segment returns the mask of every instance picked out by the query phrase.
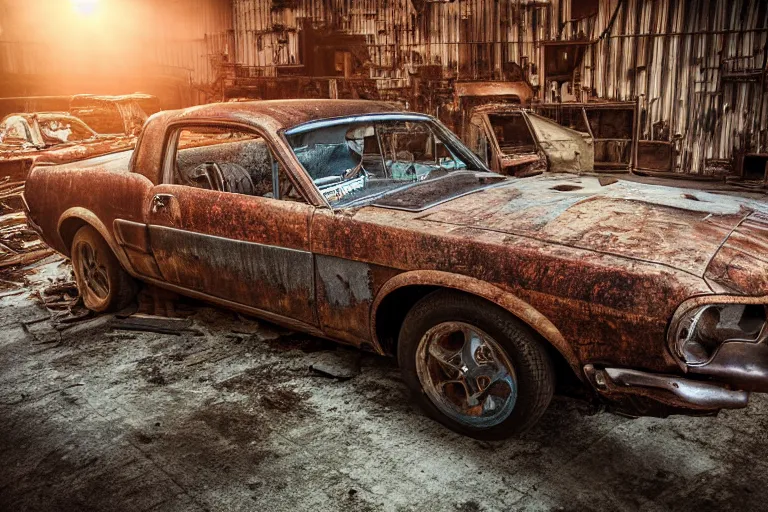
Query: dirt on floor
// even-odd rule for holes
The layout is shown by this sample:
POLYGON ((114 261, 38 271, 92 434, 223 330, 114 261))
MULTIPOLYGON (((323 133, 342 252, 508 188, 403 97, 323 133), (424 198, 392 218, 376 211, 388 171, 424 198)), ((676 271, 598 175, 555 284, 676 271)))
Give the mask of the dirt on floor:
POLYGON ((717 418, 628 419, 609 414, 582 416, 580 403, 557 397, 539 424, 520 439, 497 443, 480 442, 456 435, 425 417, 410 401, 395 362, 200 304, 185 305, 191 327, 175 334, 123 330, 112 316, 89 317, 61 324, 61 318, 78 309, 65 284, 72 279, 68 263, 51 256, 5 280, 23 282, 21 294, 9 284, 0 295, 0 511, 171 511, 298 510, 327 511, 658 510, 765 510, 768 497, 768 399, 755 395, 748 409, 723 413, 717 418), (333 369, 346 365, 353 369, 342 378, 333 378, 333 369), (61 297, 46 302, 45 289, 61 292, 61 297))

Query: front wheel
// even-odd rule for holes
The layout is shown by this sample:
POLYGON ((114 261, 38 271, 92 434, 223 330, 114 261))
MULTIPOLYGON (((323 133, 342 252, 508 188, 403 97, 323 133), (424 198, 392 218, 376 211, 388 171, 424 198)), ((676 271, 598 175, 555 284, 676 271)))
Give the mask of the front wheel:
POLYGON ((135 297, 137 290, 136 283, 124 270, 107 243, 92 226, 84 226, 77 231, 73 240, 71 250, 71 259, 79 291, 87 308, 98 313, 116 311, 125 308, 135 297))
POLYGON ((553 397, 555 377, 552 364, 544 347, 528 327, 502 309, 479 298, 452 291, 440 291, 433 293, 419 301, 407 315, 400 332, 398 347, 398 360, 405 380, 418 402, 428 415, 458 433, 485 440, 503 439, 527 430, 541 417, 553 397))

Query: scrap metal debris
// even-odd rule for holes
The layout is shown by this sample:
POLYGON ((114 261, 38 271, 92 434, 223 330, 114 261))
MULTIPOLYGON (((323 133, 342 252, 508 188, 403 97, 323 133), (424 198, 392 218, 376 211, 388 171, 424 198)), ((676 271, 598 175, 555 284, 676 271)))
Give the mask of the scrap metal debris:
POLYGON ((202 331, 193 327, 193 320, 182 318, 171 318, 159 316, 139 314, 138 313, 125 318, 116 318, 110 322, 110 326, 114 329, 121 330, 151 332, 163 334, 178 335, 185 333, 191 333, 195 335, 203 335, 202 331))
POLYGON ((80 295, 74 282, 68 281, 66 282, 54 284, 44 289, 40 294, 40 298, 47 309, 52 310, 65 310, 69 311, 80 302, 80 295))
POLYGON ((358 351, 340 350, 332 351, 319 352, 315 354, 313 363, 310 365, 310 369, 322 375, 342 380, 347 380, 357 376, 361 373, 361 353, 358 351))
POLYGON ((30 278, 49 263, 58 266, 65 262, 64 258, 59 256, 41 240, 36 232, 29 228, 25 215, 21 210, 23 201, 21 195, 25 185, 21 182, 14 182, 8 177, 0 180, 0 213, 4 212, 0 217, 0 298, 19 296, 30 292, 47 311, 56 325, 91 317, 90 312, 82 306, 79 293, 69 270, 65 275, 58 274, 55 278, 38 276, 46 284, 44 289, 30 290, 30 278))
POLYGON ((24 213, 18 210, 21 202, 21 193, 24 183, 14 182, 7 179, 0 184, 0 212, 6 211, 8 212, 0 216, 0 269, 11 267, 27 265, 52 254, 53 250, 49 248, 40 240, 38 235, 28 227, 24 213))

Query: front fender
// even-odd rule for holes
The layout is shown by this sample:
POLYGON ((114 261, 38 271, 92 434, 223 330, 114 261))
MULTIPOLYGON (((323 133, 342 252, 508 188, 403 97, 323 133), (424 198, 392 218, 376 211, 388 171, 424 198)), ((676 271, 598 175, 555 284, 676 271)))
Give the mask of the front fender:
POLYGON ((371 307, 371 336, 376 346, 381 346, 376 331, 376 316, 379 306, 386 296, 398 289, 408 286, 420 285, 425 286, 434 286, 453 289, 484 298, 504 309, 526 324, 548 341, 565 359, 579 378, 584 381, 584 376, 581 364, 575 353, 556 326, 533 306, 513 294, 497 286, 471 277, 442 271, 430 270, 411 271, 400 274, 387 281, 377 294, 371 307))

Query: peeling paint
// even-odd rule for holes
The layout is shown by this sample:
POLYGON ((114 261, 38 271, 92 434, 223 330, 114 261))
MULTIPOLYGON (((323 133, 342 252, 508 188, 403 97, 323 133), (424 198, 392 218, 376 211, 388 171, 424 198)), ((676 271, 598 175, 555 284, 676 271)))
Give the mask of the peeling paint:
POLYGON ((318 255, 315 260, 318 275, 325 289, 326 296, 331 305, 345 308, 363 302, 372 301, 370 265, 364 263, 326 256, 318 255))

